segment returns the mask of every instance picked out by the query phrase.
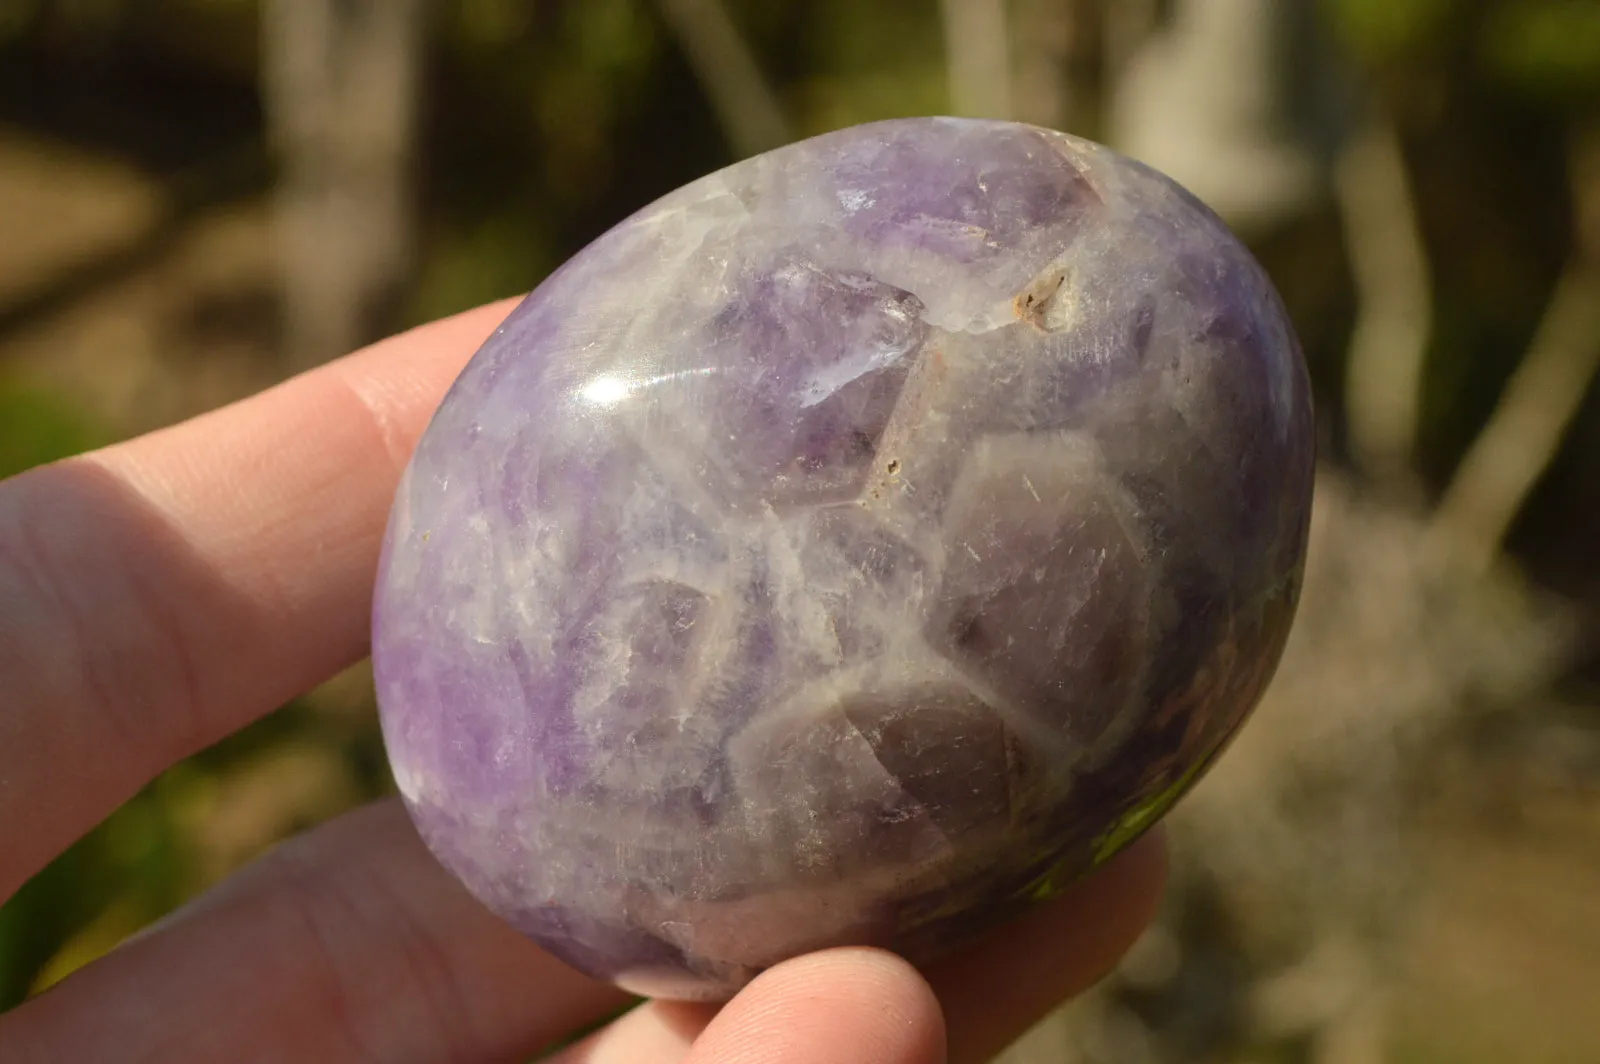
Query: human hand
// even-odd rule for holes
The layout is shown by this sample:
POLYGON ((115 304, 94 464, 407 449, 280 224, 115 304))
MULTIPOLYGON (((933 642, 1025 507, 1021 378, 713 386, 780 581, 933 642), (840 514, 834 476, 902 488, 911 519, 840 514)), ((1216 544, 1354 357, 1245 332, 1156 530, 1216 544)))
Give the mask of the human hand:
MULTIPOLYGON (((510 307, 502 303, 426 326, 188 423, 0 483, 0 900, 165 768, 246 725, 366 654, 373 572, 396 479, 446 386, 510 307)), ((336 819, 283 846, 119 949, 0 1019, 0 1061, 19 1064, 247 1061, 360 1062, 522 1061, 621 1007, 624 996, 565 967, 477 905, 427 854, 398 804, 390 800, 336 819)), ((797 959, 767 972, 724 1008, 647 1002, 561 1053, 564 1064, 757 1062, 982 1062, 1114 964, 1153 915, 1164 876, 1163 847, 1151 836, 1072 891, 920 974, 885 952, 844 948, 797 959)))

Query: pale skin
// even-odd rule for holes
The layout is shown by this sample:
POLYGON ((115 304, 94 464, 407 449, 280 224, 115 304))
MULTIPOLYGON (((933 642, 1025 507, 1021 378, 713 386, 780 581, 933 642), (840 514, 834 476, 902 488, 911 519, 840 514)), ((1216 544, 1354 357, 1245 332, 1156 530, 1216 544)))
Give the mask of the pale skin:
MULTIPOLYGON (((390 500, 402 467, 449 383, 511 307, 504 302, 421 327, 199 419, 0 482, 0 901, 164 769, 266 714, 366 655, 371 585, 390 500)), ((429 856, 394 801, 338 817, 285 844, 174 915, 0 1019, 0 1058, 40 1064, 267 1062, 362 1064, 522 1061, 617 1010, 621 994, 571 971, 483 910, 429 856)), ((921 973, 883 951, 840 948, 775 966, 723 1008, 654 1002, 632 1010, 555 1058, 566 1064, 813 1064, 981 1064, 1050 1010, 1108 972, 1153 916, 1165 877, 1164 847, 1152 834, 1073 890, 921 973)))

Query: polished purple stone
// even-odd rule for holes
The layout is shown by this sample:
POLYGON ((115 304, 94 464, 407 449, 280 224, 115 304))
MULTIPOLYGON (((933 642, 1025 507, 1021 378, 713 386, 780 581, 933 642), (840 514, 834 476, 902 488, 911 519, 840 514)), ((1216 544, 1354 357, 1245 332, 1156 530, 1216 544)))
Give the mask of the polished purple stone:
POLYGON ((561 268, 512 314, 459 377, 422 441, 398 492, 377 585, 373 650, 385 734, 397 783, 428 846, 485 904, 573 965, 643 994, 722 998, 776 961, 829 944, 879 944, 921 963, 1076 879, 1152 824, 1205 767, 1252 708, 1274 669, 1295 608, 1310 506, 1314 435, 1305 369, 1283 309, 1261 269, 1213 215, 1167 179, 1100 146, 1030 126, 922 118, 851 128, 752 159, 687 186, 628 219, 561 268))

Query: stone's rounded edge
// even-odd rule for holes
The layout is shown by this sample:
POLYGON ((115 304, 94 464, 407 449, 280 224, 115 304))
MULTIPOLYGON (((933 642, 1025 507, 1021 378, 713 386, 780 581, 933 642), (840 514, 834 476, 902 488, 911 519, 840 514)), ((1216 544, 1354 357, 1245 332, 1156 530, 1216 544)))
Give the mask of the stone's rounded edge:
MULTIPOLYGON (((731 993, 739 979, 708 972, 703 959, 662 949, 665 939, 641 925, 625 934, 615 928, 584 925, 583 920, 539 918, 516 898, 519 890, 532 889, 535 881, 518 879, 517 870, 500 877, 484 875, 485 844, 480 841, 471 852, 454 852, 437 828, 431 832, 430 846, 451 871, 465 880, 500 913, 577 966, 598 977, 625 983, 638 992, 685 999, 713 1000, 731 993)), ((443 704, 405 708, 407 685, 401 681, 404 664, 397 658, 411 648, 426 653, 425 623, 411 614, 416 630, 405 634, 389 626, 417 604, 407 600, 406 589, 392 584, 394 552, 418 551, 408 520, 402 524, 399 510, 410 503, 409 468, 386 537, 373 608, 375 671, 380 673, 380 704, 385 704, 384 725, 396 777, 415 820, 423 804, 477 801, 451 785, 450 772, 428 764, 426 756, 408 757, 408 748, 444 741, 441 731, 429 736, 408 733, 406 723, 416 715, 437 717, 463 713, 462 707, 443 704)), ((1058 873, 1070 868, 1074 878, 1086 870, 1079 859, 1092 848, 1090 867, 1107 858, 1149 827, 1204 772, 1258 697, 1264 678, 1257 684, 1248 677, 1236 680, 1236 700, 1250 705, 1236 706, 1208 739, 1209 750, 1201 757, 1156 776, 1133 774, 1133 769, 1121 762, 1107 768, 1099 801, 1129 779, 1158 790, 1154 798, 1134 803, 1114 814, 1104 808, 1097 827, 1093 817, 1066 817, 1056 829, 1062 855, 1052 866, 1058 873)), ((1194 217, 1221 242, 1235 240, 1221 219, 1169 178, 1107 148, 1039 127, 974 119, 938 118, 930 119, 894 119, 823 135, 782 150, 825 148, 831 137, 839 143, 875 133, 897 133, 946 124, 957 131, 1026 130, 1047 140, 1112 204, 1126 204, 1129 184, 1142 184, 1168 198, 1175 189, 1186 210, 1200 209, 1194 217)), ((435 419, 448 428, 451 412, 467 410, 495 388, 492 372, 496 360, 527 360, 534 351, 546 358, 561 353, 539 335, 542 328, 561 330, 562 300, 572 289, 605 281, 588 250, 563 266, 516 307, 454 385, 435 419)), ((734 184, 730 177, 751 161, 711 174, 641 209, 602 236, 591 249, 619 240, 614 234, 632 232, 680 206, 718 190, 725 192, 734 184)), ((914 930, 926 943, 938 940, 940 927, 968 926, 967 915, 934 915, 917 923, 914 930)), ((1304 398, 1309 435, 1309 390, 1297 346, 1294 354, 1285 356, 1292 381, 1289 389, 1304 398)), ((1294 573, 1303 565, 1305 545, 1303 534, 1297 547, 1280 541, 1281 561, 1288 561, 1289 599, 1296 597, 1294 573)), ((439 449, 440 469, 451 468, 450 442, 431 425, 418 454, 439 449)), ((1228 245, 1222 249, 1235 268, 1260 269, 1242 248, 1228 245)), ((615 898, 573 895, 564 900, 569 904, 617 907, 615 898)), ((1275 652, 1244 647, 1241 653, 1272 658, 1261 671, 1269 677, 1283 646, 1279 638, 1275 652)), ((526 863, 532 851, 512 855, 502 839, 500 858, 510 865, 526 863)), ((1264 315, 1282 314, 1281 304, 1254 308, 1264 315)), ((1295 494, 1296 477, 1289 471, 1283 482, 1289 494, 1295 494)), ((1309 469, 1314 438, 1307 449, 1306 495, 1309 499, 1309 469)), ((624 924, 640 924, 639 916, 621 910, 624 924)), ((1299 503, 1280 499, 1281 509, 1292 514, 1299 503)), ((1019 904, 1013 891, 998 908, 1019 904)), ((1054 883, 1050 873, 1044 873, 1044 882, 1054 883)), ((1291 439, 1300 430, 1290 427, 1291 439)))
POLYGON ((648 999, 664 1000, 690 1004, 721 1004, 730 1000, 754 979, 754 974, 739 982, 727 983, 711 981, 687 975, 675 968, 623 968, 612 975, 602 975, 594 972, 586 973, 596 978, 611 982, 624 992, 648 999))
POLYGON ((405 741, 402 721, 414 707, 399 686, 399 674, 403 667, 397 660, 404 652, 398 643, 399 633, 391 634, 396 623, 395 608, 390 605, 391 597, 402 593, 391 573, 410 535, 410 484, 414 473, 409 460, 400 477, 380 545, 369 612, 371 662, 373 673, 375 699, 381 708, 378 721, 387 759, 397 790, 410 811, 410 803, 421 794, 425 786, 411 759, 412 746, 405 741))

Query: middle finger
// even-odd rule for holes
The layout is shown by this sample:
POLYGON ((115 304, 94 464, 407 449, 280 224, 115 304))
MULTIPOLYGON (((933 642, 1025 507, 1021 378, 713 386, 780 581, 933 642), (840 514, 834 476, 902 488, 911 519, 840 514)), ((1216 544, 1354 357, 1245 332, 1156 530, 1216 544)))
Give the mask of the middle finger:
POLYGON ((170 919, 0 1019, 4 1059, 119 1064, 131 1061, 236 1062, 431 1064, 447 1060, 527 1060, 574 1028, 601 1018, 628 1000, 620 991, 585 978, 545 953, 479 905, 428 854, 398 804, 392 800, 337 819, 279 848, 170 919))

